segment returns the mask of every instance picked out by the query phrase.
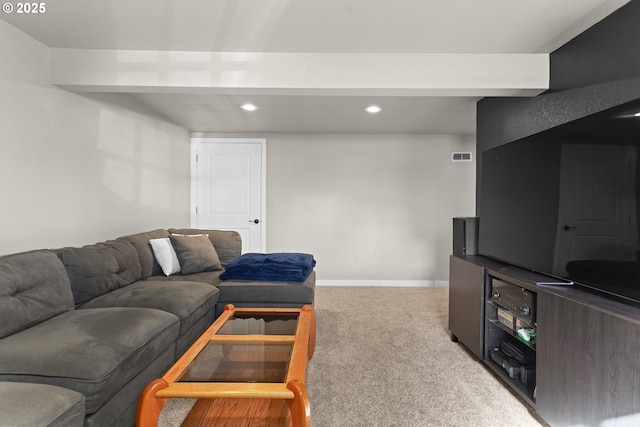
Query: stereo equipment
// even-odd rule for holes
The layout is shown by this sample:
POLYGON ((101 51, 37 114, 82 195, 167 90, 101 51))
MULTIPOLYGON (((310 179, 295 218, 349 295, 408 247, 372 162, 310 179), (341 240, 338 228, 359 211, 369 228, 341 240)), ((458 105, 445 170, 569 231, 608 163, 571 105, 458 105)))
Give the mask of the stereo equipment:
POLYGON ((475 217, 455 217, 453 220, 453 254, 458 256, 471 255, 477 255, 478 247, 479 218, 475 217))
POLYGON ((535 388, 535 378, 536 370, 534 365, 529 363, 535 363, 535 355, 527 355, 520 352, 520 349, 516 349, 512 343, 503 340, 499 348, 492 348, 489 350, 490 358, 504 370, 510 378, 519 380, 521 384, 530 389, 535 388))
POLYGON ((536 302, 536 295, 528 290, 521 288, 494 278, 491 279, 491 300, 496 304, 505 308, 523 319, 531 322, 535 322, 536 302))
POLYGON ((490 354, 490 358, 496 363, 507 373, 510 378, 519 378, 520 376, 521 365, 517 361, 516 359, 511 357, 507 355, 498 348, 491 348, 489 352, 490 354))
POLYGON ((504 326, 508 328, 513 332, 514 331, 514 321, 515 319, 513 315, 509 312, 504 309, 498 307, 497 312, 497 318, 499 322, 500 323, 504 326))
POLYGON ((518 342, 507 341, 503 341, 500 345, 500 350, 507 355, 515 359, 522 365, 534 365, 536 360, 536 356, 533 350, 523 345, 518 342))

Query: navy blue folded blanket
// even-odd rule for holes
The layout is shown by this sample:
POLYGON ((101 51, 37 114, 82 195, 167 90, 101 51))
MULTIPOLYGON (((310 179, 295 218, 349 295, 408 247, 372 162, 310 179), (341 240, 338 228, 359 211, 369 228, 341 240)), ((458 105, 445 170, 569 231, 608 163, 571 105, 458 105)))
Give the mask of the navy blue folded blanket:
POLYGON ((220 276, 221 280, 271 281, 294 282, 304 282, 311 272, 316 263, 312 255, 301 253, 272 253, 268 254, 256 253, 246 253, 232 260, 225 266, 225 270, 220 276))

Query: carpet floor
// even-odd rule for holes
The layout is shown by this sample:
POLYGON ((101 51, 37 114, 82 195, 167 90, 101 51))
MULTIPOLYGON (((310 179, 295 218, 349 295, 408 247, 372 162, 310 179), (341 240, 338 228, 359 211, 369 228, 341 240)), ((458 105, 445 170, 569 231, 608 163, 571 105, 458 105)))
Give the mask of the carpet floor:
MULTIPOLYGON (((460 344, 451 342, 448 327, 448 287, 403 288, 393 287, 337 287, 321 286, 316 288, 317 341, 315 354, 308 366, 307 386, 311 404, 312 423, 314 427, 407 427, 438 426, 535 427, 546 426, 535 413, 460 344)), ((158 425, 164 427, 179 426, 194 401, 189 399, 171 399, 162 411, 158 425)))

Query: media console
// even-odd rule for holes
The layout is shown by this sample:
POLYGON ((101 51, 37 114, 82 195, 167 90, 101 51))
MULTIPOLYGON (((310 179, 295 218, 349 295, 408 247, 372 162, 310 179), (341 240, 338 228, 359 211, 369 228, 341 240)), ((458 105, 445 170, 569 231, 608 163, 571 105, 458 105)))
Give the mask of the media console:
POLYGON ((551 426, 595 425, 640 426, 640 400, 637 396, 640 388, 640 307, 610 298, 577 286, 563 286, 546 276, 481 256, 454 256, 450 258, 449 326, 452 341, 459 341, 510 387, 551 426))

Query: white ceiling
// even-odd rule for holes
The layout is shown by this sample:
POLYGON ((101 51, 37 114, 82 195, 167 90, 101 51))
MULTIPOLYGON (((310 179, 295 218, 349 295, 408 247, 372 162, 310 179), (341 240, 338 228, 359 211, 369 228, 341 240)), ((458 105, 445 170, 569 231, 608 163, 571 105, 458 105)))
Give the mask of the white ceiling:
MULTIPOLYGON (((4 13, 1 18, 48 46, 55 48, 192 51, 219 52, 326 53, 516 54, 550 53, 624 4, 629 0, 246 0, 54 0, 46 3, 46 11, 41 14, 4 13)), ((477 93, 454 97, 432 96, 354 96, 350 93, 325 95, 293 95, 285 92, 226 94, 190 90, 189 93, 150 93, 118 94, 133 97, 169 120, 192 131, 230 132, 445 133, 475 133, 475 105, 477 93), (384 110, 376 115, 367 115, 362 109, 372 103, 380 105, 384 110), (251 114, 237 107, 248 100, 260 108, 251 114)))

